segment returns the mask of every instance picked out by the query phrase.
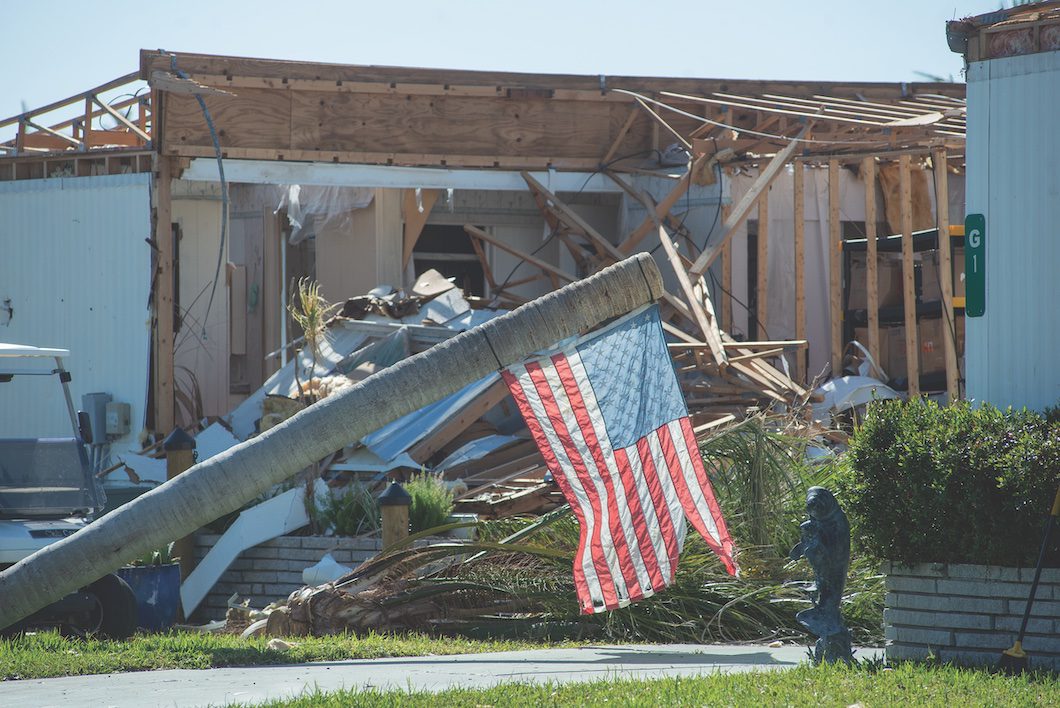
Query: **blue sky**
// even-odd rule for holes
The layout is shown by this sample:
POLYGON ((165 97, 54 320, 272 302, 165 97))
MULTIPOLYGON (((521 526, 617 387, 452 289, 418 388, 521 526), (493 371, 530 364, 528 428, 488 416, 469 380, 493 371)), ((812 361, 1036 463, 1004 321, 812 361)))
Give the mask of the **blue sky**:
POLYGON ((961 58, 946 49, 944 21, 997 9, 1000 0, 893 0, 871 3, 850 0, 726 2, 628 1, 591 2, 542 0, 521 3, 466 0, 376 0, 372 2, 283 2, 226 0, 143 3, 118 0, 96 3, 55 1, 5 3, 0 58, 0 118, 20 113, 23 100, 29 108, 74 94, 137 68, 139 48, 345 63, 556 73, 866 81, 917 81, 916 70, 960 78, 961 58))

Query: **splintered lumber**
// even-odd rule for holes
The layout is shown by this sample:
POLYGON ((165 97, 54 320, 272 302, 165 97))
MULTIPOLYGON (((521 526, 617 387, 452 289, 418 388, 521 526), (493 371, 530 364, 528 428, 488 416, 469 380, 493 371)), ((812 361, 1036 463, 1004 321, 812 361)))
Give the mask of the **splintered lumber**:
POLYGON ((725 414, 709 422, 698 425, 693 428, 693 433, 698 438, 703 434, 712 431, 712 430, 725 424, 736 420, 735 416, 731 414, 725 414))
MULTIPOLYGON (((721 255, 722 262, 721 269, 721 328, 727 331, 732 331, 733 298, 732 293, 733 286, 732 281, 732 240, 723 244, 721 255)), ((729 205, 723 205, 720 212, 723 224, 727 221, 730 210, 729 205)), ((796 253, 802 252, 796 249, 796 253)))
POLYGON ((545 261, 511 246, 503 241, 472 225, 467 224, 463 227, 467 233, 473 237, 486 242, 538 268, 544 272, 554 276, 568 283, 573 283, 577 281, 576 277, 545 261))
POLYGON ((618 247, 623 254, 629 254, 633 252, 646 235, 650 233, 655 224, 661 222, 675 205, 686 193, 695 174, 711 161, 712 157, 705 154, 695 158, 686 174, 682 176, 672 190, 656 206, 654 214, 649 213, 642 223, 621 242, 618 247))
POLYGON ((527 171, 520 173, 533 193, 539 206, 546 214, 551 213, 553 218, 564 224, 568 229, 585 236, 590 240, 600 256, 606 260, 619 261, 626 256, 572 209, 539 182, 527 171))
POLYGON ((270 430, 197 464, 184 473, 106 515, 59 542, 47 546, 0 573, 0 627, 7 627, 58 599, 125 565, 129 560, 183 536, 240 507, 334 451, 493 372, 518 361, 565 338, 654 301, 662 294, 662 278, 653 258, 642 253, 458 335, 432 349, 402 361, 303 410, 270 430))
POLYGON ((772 184, 779 175, 783 167, 790 160, 811 123, 808 123, 800 132, 782 151, 778 152, 761 172, 755 181, 732 210, 723 224, 721 235, 717 242, 703 251, 689 269, 692 274, 703 275, 720 253, 723 246, 730 241, 735 231, 744 221, 759 198, 772 184))
MULTIPOLYGON (((771 348, 780 347, 786 349, 794 348, 799 349, 807 348, 808 344, 808 340, 786 340, 764 341, 735 341, 730 338, 722 343, 723 347, 728 348, 753 349, 756 348, 771 348)), ((672 347, 682 347, 686 345, 675 344, 671 344, 672 347)))
POLYGON ((529 513, 545 513, 565 503, 565 499, 557 486, 550 482, 540 482, 534 486, 489 499, 466 499, 459 503, 460 511, 474 513, 485 518, 500 518, 529 513))
POLYGON ((664 227, 660 225, 658 229, 659 239, 677 277, 679 283, 690 305, 696 322, 710 347, 716 361, 720 365, 725 365, 726 355, 721 343, 720 333, 715 319, 707 314, 700 303, 678 254, 664 227))

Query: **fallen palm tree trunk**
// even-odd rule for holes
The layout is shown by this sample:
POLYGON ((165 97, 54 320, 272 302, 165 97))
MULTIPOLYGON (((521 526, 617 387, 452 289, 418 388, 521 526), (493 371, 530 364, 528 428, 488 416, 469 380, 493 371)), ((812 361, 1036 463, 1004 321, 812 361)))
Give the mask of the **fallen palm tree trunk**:
POLYGON ((310 407, 264 433, 202 463, 67 538, 49 546, 0 573, 0 627, 6 627, 68 593, 116 569, 134 557, 189 534, 208 522, 236 509, 316 461, 368 433, 558 341, 656 300, 663 291, 660 273, 651 257, 642 253, 439 344, 310 407))

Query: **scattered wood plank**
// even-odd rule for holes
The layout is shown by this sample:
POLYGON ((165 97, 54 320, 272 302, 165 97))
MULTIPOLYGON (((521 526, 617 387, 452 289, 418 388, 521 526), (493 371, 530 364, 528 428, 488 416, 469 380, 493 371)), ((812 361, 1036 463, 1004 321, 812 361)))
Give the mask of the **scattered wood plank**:
POLYGON ((660 242, 669 260, 681 287, 691 306, 693 315, 711 350, 716 361, 720 366, 724 366, 727 358, 724 349, 721 344, 721 337, 715 320, 707 315, 703 307, 697 299, 687 273, 678 256, 677 252, 664 227, 659 226, 658 231, 660 242))

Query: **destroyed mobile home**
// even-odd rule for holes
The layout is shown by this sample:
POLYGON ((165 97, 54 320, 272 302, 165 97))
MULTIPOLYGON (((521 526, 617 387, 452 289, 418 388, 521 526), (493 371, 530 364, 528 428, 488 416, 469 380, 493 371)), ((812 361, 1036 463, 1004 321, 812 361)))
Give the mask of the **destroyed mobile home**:
MULTIPOLYGON (((87 321, 84 356, 123 367, 84 384, 132 404, 136 424, 107 437, 97 455, 96 473, 112 487, 150 488, 168 479, 160 438, 178 425, 194 434, 200 464, 244 444, 365 380, 524 303, 645 251, 652 254, 665 280, 659 299, 665 333, 695 434, 704 440, 754 411, 806 414, 800 434, 826 445, 840 441, 829 416, 877 397, 933 391, 952 399, 959 396, 963 303, 958 252, 962 231, 949 225, 949 212, 963 213, 964 88, 956 85, 828 84, 545 76, 330 66, 144 51, 140 71, 73 99, 88 115, 40 130, 43 111, 6 122, 19 130, 0 158, 0 200, 30 191, 34 204, 73 209, 47 188, 59 178, 137 216, 131 224, 99 222, 100 238, 120 238, 150 224, 154 237, 123 264, 125 302, 150 301, 151 329, 126 351, 99 350, 100 342, 125 340, 143 312, 117 310, 110 322, 87 321), (312 281, 337 307, 318 315, 319 337, 300 338, 298 287, 312 281), (127 104, 108 102, 106 95, 142 80, 151 90, 127 104), (117 378, 148 382, 146 390, 114 385, 117 378)), ((314 525, 303 499, 361 485, 380 492, 385 482, 425 470, 451 487, 455 513, 486 519, 550 513, 565 502, 496 370, 361 436, 346 438, 303 469, 298 486, 249 509, 212 546, 181 588, 188 616, 213 592, 223 600, 205 605, 214 617, 231 589, 263 605, 301 583, 271 583, 220 579, 237 558, 250 571, 254 545, 314 525)), ((30 320, 16 286, 8 325, 16 337, 30 320)), ((317 559, 339 541, 313 549, 317 559)))

